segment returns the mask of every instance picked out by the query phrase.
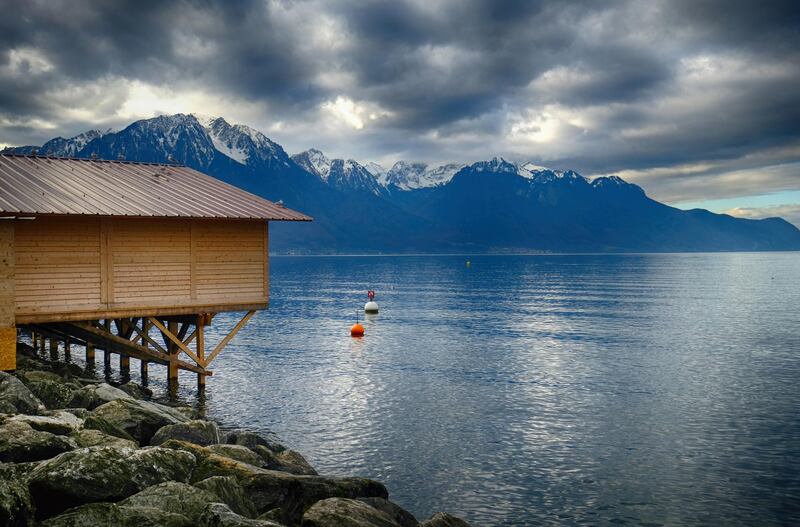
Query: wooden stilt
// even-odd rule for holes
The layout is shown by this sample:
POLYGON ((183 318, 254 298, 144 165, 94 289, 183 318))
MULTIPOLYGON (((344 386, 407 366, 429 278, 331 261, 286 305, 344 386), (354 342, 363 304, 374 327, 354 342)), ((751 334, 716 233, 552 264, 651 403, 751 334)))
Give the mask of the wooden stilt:
POLYGON ((141 381, 143 385, 147 385, 148 375, 148 362, 144 360, 140 360, 140 371, 141 381))
POLYGON ((70 363, 71 359, 71 344, 70 339, 66 338, 64 342, 64 349, 65 361, 70 363))
MULTIPOLYGON (((196 325, 195 336, 196 334, 196 348, 197 352, 196 354, 199 360, 199 364, 203 364, 205 360, 205 355, 204 324, 204 318, 202 315, 198 315, 196 325)), ((198 373, 197 375, 198 391, 201 391, 205 389, 206 379, 205 375, 198 373)))
POLYGON ((85 350, 85 359, 87 367, 93 368, 95 363, 95 346, 92 344, 87 342, 85 350))
POLYGON ((129 377, 130 373, 130 357, 126 355, 120 355, 120 372, 121 376, 125 377, 129 377))
POLYGON ((50 356, 51 360, 56 361, 57 361, 59 357, 58 354, 58 340, 54 338, 50 338, 50 356))
MULTIPOLYGON (((178 381, 178 366, 177 362, 179 349, 175 343, 166 337, 168 353, 169 351, 168 378, 168 384, 172 385, 177 389, 178 381)), ((167 328, 173 335, 179 331, 178 323, 176 322, 170 321, 167 328)))

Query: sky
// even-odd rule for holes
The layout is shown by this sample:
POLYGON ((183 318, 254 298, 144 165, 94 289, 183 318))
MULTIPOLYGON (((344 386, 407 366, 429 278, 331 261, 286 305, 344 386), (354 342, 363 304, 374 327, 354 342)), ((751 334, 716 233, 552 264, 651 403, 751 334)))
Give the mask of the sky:
POLYGON ((292 154, 315 146, 329 155, 390 165, 399 160, 470 163, 496 156, 579 172, 588 176, 614 174, 641 185, 651 197, 684 208, 701 207, 751 218, 780 215, 800 226, 800 2, 721 0, 542 1, 446 0, 162 1, 0 0, 0 145, 40 144, 54 136, 70 137, 89 129, 120 128, 137 119, 180 112, 216 115, 258 128, 292 154))

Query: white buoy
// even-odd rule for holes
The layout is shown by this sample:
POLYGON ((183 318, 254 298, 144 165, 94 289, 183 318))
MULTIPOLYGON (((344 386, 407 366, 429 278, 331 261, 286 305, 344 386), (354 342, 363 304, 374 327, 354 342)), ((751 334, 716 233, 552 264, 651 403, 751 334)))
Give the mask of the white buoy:
POLYGON ((378 304, 374 301, 370 301, 365 304, 365 305, 364 309, 366 314, 367 313, 372 314, 377 314, 379 310, 378 304))

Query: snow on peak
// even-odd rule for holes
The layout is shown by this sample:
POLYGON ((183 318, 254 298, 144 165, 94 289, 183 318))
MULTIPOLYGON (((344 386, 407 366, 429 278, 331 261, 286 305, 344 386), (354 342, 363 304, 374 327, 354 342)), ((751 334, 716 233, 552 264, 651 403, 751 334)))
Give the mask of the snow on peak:
POLYGON ((385 187, 387 184, 388 171, 381 165, 377 163, 371 162, 367 162, 364 166, 376 179, 380 185, 385 187))
POLYGON ((430 167, 426 164, 422 163, 408 163, 404 161, 399 161, 387 172, 385 177, 379 180, 383 186, 393 186, 403 190, 410 190, 440 186, 449 182, 455 174, 465 166, 458 164, 449 164, 436 167, 430 167))
POLYGON ((332 162, 319 150, 313 148, 292 156, 292 160, 307 171, 317 176, 322 180, 327 182, 332 162))
POLYGON ((231 125, 223 117, 216 117, 199 114, 191 114, 205 130, 212 142, 215 149, 241 164, 251 164, 256 161, 267 161, 276 156, 280 162, 285 160, 286 155, 282 148, 258 131, 248 126, 239 124, 231 125))

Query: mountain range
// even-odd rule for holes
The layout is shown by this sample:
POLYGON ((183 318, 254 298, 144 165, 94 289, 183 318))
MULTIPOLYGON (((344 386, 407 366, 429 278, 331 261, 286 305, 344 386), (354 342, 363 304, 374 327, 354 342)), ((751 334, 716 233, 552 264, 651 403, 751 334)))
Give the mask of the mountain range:
POLYGON ((71 138, 55 138, 38 147, 7 147, 3 152, 54 156, 111 159, 184 164, 315 217, 312 224, 272 224, 270 233, 272 251, 282 253, 479 252, 624 252, 800 250, 800 229, 778 217, 760 220, 742 219, 698 209, 683 211, 649 198, 641 188, 612 175, 590 179, 570 170, 556 170, 527 163, 513 163, 500 158, 473 163, 436 166, 401 161, 387 169, 375 163, 360 163, 352 159, 331 159, 315 148, 290 156, 282 147, 258 131, 243 125, 232 125, 224 119, 188 114, 178 114, 137 121, 121 130, 89 131, 71 138))

